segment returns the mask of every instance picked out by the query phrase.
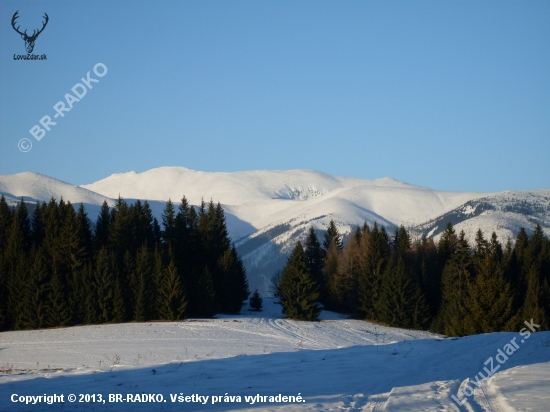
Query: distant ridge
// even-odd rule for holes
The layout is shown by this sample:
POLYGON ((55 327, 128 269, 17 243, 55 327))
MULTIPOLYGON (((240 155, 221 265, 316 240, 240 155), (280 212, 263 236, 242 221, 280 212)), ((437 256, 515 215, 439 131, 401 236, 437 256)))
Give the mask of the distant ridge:
POLYGON ((384 225, 390 230, 402 224, 411 229, 414 236, 438 236, 449 221, 454 224, 457 231, 464 230, 471 240, 479 227, 489 235, 494 230, 504 243, 508 237, 513 238, 521 226, 530 231, 537 224, 541 224, 546 233, 550 235, 550 190, 512 191, 497 193, 453 192, 439 191, 398 181, 390 177, 370 180, 336 176, 312 170, 265 170, 234 172, 202 172, 183 167, 161 167, 141 173, 131 172, 114 174, 94 183, 76 186, 36 173, 28 172, 0 177, 0 190, 13 205, 23 196, 26 201, 48 201, 51 197, 84 204, 91 218, 95 219, 100 206, 105 200, 111 206, 119 195, 128 200, 139 199, 149 201, 154 214, 160 222, 164 203, 169 199, 178 204, 184 194, 191 204, 198 205, 201 200, 219 202, 224 206, 229 232, 247 268, 251 290, 257 288, 265 295, 274 272, 282 267, 290 250, 298 239, 303 239, 306 230, 313 226, 321 236, 332 218, 344 235, 349 234, 353 227, 364 222, 384 225))

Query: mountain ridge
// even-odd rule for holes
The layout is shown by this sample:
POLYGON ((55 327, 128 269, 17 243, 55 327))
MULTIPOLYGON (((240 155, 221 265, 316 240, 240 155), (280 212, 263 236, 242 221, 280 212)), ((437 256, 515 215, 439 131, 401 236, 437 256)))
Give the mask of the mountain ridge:
POLYGON ((448 221, 454 224, 457 231, 464 230, 471 241, 479 227, 488 235, 494 230, 503 242, 516 234, 520 226, 530 230, 536 224, 541 224, 545 232, 550 234, 550 189, 485 193, 441 191, 398 181, 389 177, 372 180, 335 176, 309 169, 275 171, 267 170, 232 172, 202 172, 179 166, 166 166, 139 173, 134 172, 118 173, 90 184, 75 186, 44 175, 28 172, 0 177, 0 190, 13 205, 23 196, 26 201, 49 201, 51 197, 85 205, 90 217, 94 219, 103 200, 112 206, 119 195, 130 202, 139 199, 148 201, 155 217, 160 221, 164 203, 170 198, 176 205, 184 194, 191 205, 199 205, 202 200, 220 202, 225 210, 228 230, 245 264, 252 290, 258 288, 264 295, 268 293, 270 277, 283 265, 290 250, 297 240, 303 239, 307 230, 312 226, 322 237, 330 220, 334 220, 343 235, 348 235, 354 227, 364 222, 386 226, 389 231, 400 225, 405 225, 417 239, 424 235, 438 237, 448 221))

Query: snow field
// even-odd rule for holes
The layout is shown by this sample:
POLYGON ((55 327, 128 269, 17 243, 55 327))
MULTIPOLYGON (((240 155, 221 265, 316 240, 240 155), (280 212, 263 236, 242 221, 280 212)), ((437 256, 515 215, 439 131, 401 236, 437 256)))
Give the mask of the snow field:
POLYGON ((263 312, 256 313, 244 310, 241 316, 220 316, 215 319, 193 319, 182 322, 157 322, 99 325, 31 331, 6 332, 0 333, 0 366, 11 366, 12 372, 0 375, 0 410, 5 411, 174 411, 178 410, 277 411, 360 411, 548 411, 550 379, 550 332, 538 332, 530 336, 492 378, 475 387, 475 394, 461 408, 450 398, 483 368, 484 362, 519 333, 495 333, 450 340, 427 332, 390 328, 358 320, 351 320, 330 312, 323 312, 320 322, 300 322, 284 319, 273 299, 265 299, 263 312), (61 394, 137 394, 162 394, 166 403, 76 403, 28 405, 10 402, 13 393, 20 395, 61 394), (170 396, 216 396, 222 399, 226 395, 241 398, 241 402, 191 403, 172 403, 170 396), (305 403, 245 402, 245 396, 303 396, 305 403))

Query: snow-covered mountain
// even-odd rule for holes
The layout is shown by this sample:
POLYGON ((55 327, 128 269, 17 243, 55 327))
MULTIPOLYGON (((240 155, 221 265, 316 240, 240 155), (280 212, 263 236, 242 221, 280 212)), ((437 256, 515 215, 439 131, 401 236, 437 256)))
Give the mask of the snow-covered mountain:
POLYGON ((391 178, 369 180, 335 176, 311 170, 224 172, 202 172, 180 167, 163 167, 140 173, 134 172, 115 174, 97 182, 77 187, 46 176, 28 172, 9 176, 0 176, 0 192, 14 202, 22 196, 31 201, 63 198, 75 204, 83 202, 87 208, 91 218, 95 218, 100 205, 105 199, 111 205, 119 195, 130 201, 134 199, 148 200, 155 216, 160 220, 165 201, 170 199, 177 204, 184 194, 191 204, 198 205, 202 200, 221 202, 225 209, 229 231, 246 266, 251 289, 257 288, 265 294, 268 290, 270 278, 284 263, 296 240, 303 238, 311 225, 322 235, 330 220, 334 220, 343 234, 349 234, 353 227, 366 221, 370 224, 377 222, 391 229, 400 223, 411 229, 415 235, 438 236, 449 221, 456 225, 457 232, 463 229, 471 239, 479 227, 488 235, 494 230, 502 241, 513 237, 522 226, 530 230, 538 223, 550 234, 550 190, 522 191, 495 193, 455 192, 438 191, 397 181, 391 178))
POLYGON ((25 202, 32 203, 40 202, 44 201, 48 202, 53 196, 58 202, 61 198, 76 205, 83 203, 89 215, 93 220, 97 215, 101 205, 105 200, 110 206, 114 205, 114 200, 94 192, 47 176, 32 172, 24 172, 17 174, 0 176, 0 194, 3 194, 9 205, 15 205, 23 198, 25 202))
POLYGON ((509 191, 471 200, 457 208, 422 224, 414 226, 413 231, 417 236, 438 237, 443 231, 448 222, 452 223, 458 234, 462 229, 470 240, 475 238, 475 233, 479 228, 487 235, 494 231, 501 240, 513 239, 521 227, 526 228, 529 233, 535 225, 540 224, 546 233, 550 233, 550 190, 535 190, 531 191, 509 191))

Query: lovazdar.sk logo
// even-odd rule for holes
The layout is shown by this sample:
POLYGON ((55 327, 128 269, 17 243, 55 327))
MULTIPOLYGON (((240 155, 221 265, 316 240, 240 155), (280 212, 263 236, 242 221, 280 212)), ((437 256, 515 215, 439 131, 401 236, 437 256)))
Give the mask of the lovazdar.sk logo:
POLYGON ((14 60, 46 60, 47 58, 45 54, 41 55, 36 55, 32 54, 35 46, 35 41, 45 28, 49 21, 49 17, 45 12, 43 18, 45 19, 42 24, 42 28, 38 29, 34 29, 32 35, 27 34, 27 28, 22 32, 19 25, 16 26, 18 17, 20 17, 17 10, 12 17, 11 24, 13 28, 21 37, 24 40, 27 53, 27 55, 18 55, 14 54, 14 60))

